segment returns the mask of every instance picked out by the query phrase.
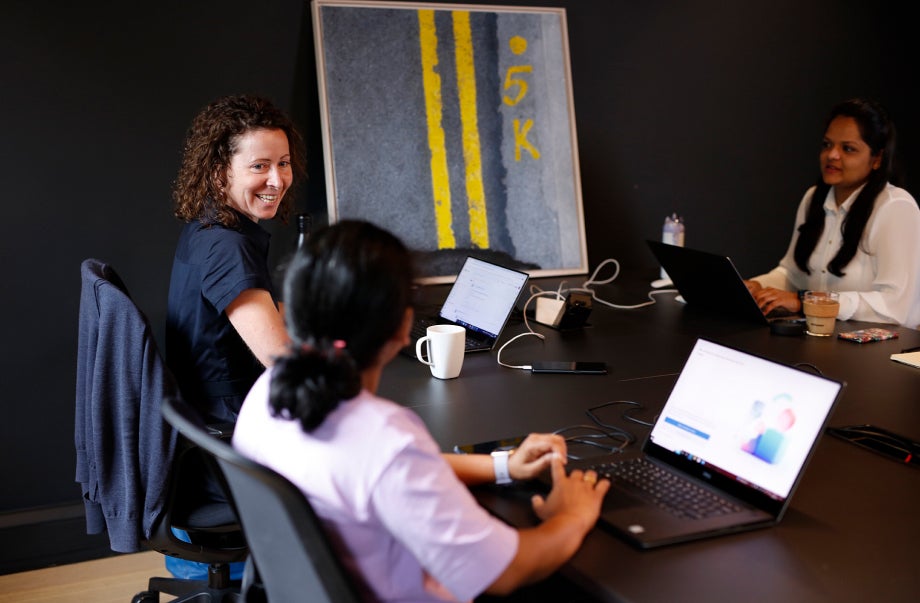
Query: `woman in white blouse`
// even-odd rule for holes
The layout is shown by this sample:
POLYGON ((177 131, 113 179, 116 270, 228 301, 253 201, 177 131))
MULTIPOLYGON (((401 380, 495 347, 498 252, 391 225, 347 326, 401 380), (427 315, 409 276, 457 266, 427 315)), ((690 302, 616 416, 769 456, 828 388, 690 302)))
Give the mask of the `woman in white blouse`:
POLYGON ((832 290, 840 293, 839 319, 899 324, 914 328, 920 324, 920 210, 915 199, 905 190, 891 184, 896 131, 886 112, 878 103, 863 99, 851 99, 836 105, 829 115, 819 156, 821 179, 805 193, 799 205, 793 235, 787 251, 776 268, 746 282, 765 315, 775 310, 797 312, 801 310, 801 294, 806 290, 832 290))

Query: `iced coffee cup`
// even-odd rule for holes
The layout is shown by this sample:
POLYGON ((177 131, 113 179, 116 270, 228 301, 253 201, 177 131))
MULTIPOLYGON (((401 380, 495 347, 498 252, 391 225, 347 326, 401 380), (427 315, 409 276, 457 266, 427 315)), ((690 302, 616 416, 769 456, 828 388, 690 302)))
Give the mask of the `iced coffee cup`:
POLYGON ((806 291, 802 300, 802 308, 806 321, 806 331, 808 335, 824 337, 833 335, 835 330, 836 317, 839 311, 839 294, 835 292, 819 291, 806 291))

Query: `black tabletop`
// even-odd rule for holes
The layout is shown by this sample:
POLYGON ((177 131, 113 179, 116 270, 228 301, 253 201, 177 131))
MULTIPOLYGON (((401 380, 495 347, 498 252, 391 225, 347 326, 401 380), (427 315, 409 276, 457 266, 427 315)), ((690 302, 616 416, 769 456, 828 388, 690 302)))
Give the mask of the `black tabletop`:
MULTIPOLYGON (((518 367, 537 360, 606 361, 608 375, 540 375, 499 365, 497 351, 467 355, 459 378, 445 381, 432 378, 426 365, 399 356, 385 371, 379 393, 415 409, 446 452, 456 444, 493 440, 536 431, 576 430, 593 422, 586 411, 642 441, 647 433, 646 423, 663 404, 693 344, 702 337, 846 382, 846 388, 829 426, 873 424, 920 441, 920 370, 891 361, 889 355, 920 344, 920 331, 891 326, 900 335, 896 339, 861 344, 833 337, 772 335, 768 327, 693 311, 668 293, 656 296, 657 303, 639 308, 625 309, 648 301, 644 289, 633 287, 599 287, 596 301, 586 327, 564 332, 530 322, 532 329, 545 337, 524 336, 501 351, 501 363, 518 367)), ((915 548, 920 538, 920 470, 825 434, 794 496, 790 510, 777 527, 641 552, 598 527, 562 573, 580 589, 599 601, 814 601, 916 600, 920 587, 915 548)), ((527 484, 510 488, 482 487, 475 494, 486 507, 513 525, 532 525, 535 519, 529 508, 527 484)), ((526 330, 520 312, 507 325, 499 345, 526 330)), ((880 325, 838 320, 837 332, 880 325)), ((426 294, 438 296, 441 290, 432 287, 426 294)))

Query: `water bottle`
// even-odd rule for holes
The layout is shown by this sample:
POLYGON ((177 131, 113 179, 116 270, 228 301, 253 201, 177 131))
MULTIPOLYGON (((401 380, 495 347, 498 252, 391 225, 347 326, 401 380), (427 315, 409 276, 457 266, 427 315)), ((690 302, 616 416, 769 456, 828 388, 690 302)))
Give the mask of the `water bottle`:
MULTIPOLYGON (((673 213, 665 218, 662 235, 662 243, 680 246, 684 246, 685 232, 685 225, 684 220, 675 213, 673 213)), ((663 267, 660 274, 662 279, 670 280, 663 267)))
POLYGON ((299 213, 296 217, 297 238, 296 245, 296 249, 300 249, 304 244, 309 235, 309 233, 312 227, 312 216, 308 213, 299 213))

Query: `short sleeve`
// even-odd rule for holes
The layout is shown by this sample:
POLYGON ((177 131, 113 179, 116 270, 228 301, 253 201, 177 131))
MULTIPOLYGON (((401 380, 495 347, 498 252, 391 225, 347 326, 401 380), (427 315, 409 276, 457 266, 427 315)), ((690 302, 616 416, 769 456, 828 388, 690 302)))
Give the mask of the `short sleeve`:
POLYGON ((466 486, 460 482, 429 437, 423 437, 396 455, 381 476, 373 495, 375 511, 390 532, 410 550, 427 573, 447 589, 460 601, 470 600, 485 591, 510 564, 517 551, 518 541, 517 531, 490 514, 478 504, 466 486))
POLYGON ((264 255, 253 242, 242 234, 228 229, 213 229, 214 236, 209 238, 207 254, 204 263, 205 268, 202 275, 202 294, 220 313, 246 289, 264 289, 272 293, 272 285, 265 264, 266 260, 264 255))

